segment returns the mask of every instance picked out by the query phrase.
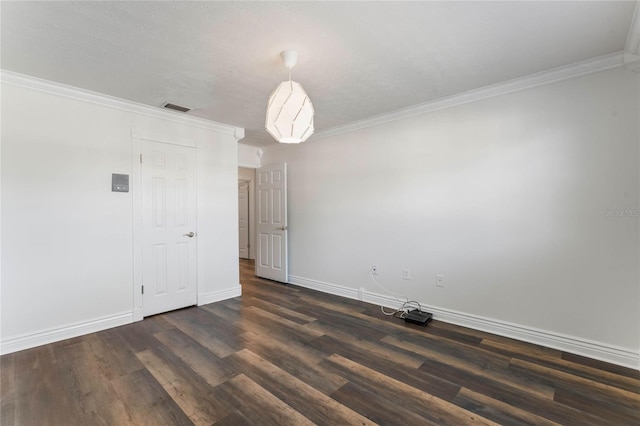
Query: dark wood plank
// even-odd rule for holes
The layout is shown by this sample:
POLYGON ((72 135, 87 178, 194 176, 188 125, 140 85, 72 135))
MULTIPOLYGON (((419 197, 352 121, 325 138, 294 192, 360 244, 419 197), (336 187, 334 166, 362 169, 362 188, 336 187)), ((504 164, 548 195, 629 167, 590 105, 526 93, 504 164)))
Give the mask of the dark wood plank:
POLYGON ((100 372, 106 379, 111 380, 117 377, 124 376, 140 369, 145 368, 135 356, 130 347, 120 335, 111 330, 107 330, 102 332, 93 334, 86 336, 86 342, 99 368, 100 372))
POLYGON ((437 423, 425 419, 420 415, 404 409, 393 402, 388 400, 374 391, 368 390, 352 382, 349 382, 332 394, 331 397, 344 405, 347 405, 355 411, 377 424, 384 425, 437 425, 437 423))
POLYGON ((17 393, 15 388, 16 382, 15 358, 21 356, 24 352, 19 354, 10 354, 0 357, 0 424, 5 425, 11 425, 16 424, 15 413, 17 393))
POLYGON ((16 425, 40 425, 79 424, 82 412, 79 406, 74 403, 76 399, 76 392, 65 384, 69 376, 68 367, 57 363, 54 353, 55 345, 47 345, 24 351, 14 358, 15 364, 16 380, 14 389, 15 401, 14 421, 16 425))
POLYGON ((559 425, 557 423, 534 414, 530 412, 516 407, 483 394, 464 388, 462 388, 453 402, 460 407, 486 418, 494 421, 502 425, 531 425, 542 426, 559 425))
POLYGON ((548 356, 539 352, 529 350, 528 348, 519 348, 520 345, 483 340, 481 347, 499 354, 506 354, 518 359, 568 373, 575 376, 580 377, 623 389, 636 393, 640 393, 640 379, 632 377, 633 375, 626 376, 580 363, 566 360, 562 357, 548 356))
MULTIPOLYGON (((125 409, 128 415, 128 421, 122 424, 141 425, 193 425, 193 423, 179 406, 155 379, 146 368, 118 378, 112 381, 116 394, 125 405, 125 409)), ((27 425, 36 425, 39 423, 23 423, 27 425)))
MULTIPOLYGON (((214 387, 206 381, 211 380, 211 374, 204 377, 193 370, 176 355, 171 348, 161 345, 135 354, 155 379, 190 419, 195 425, 209 425, 233 412, 233 408, 210 396, 214 387)), ((224 381, 219 378, 215 378, 215 385, 224 381)), ((172 348, 183 354, 186 352, 172 348)), ((192 359, 192 363, 198 362, 192 359)))
POLYGON ((216 392, 213 396, 230 403, 234 406, 254 425, 275 426, 285 425, 298 426, 310 426, 314 423, 245 375, 241 374, 230 380, 224 383, 218 387, 216 392))
POLYGON ((173 314, 167 316, 167 321, 174 325, 178 329, 189 336, 203 346, 219 357, 225 357, 236 352, 243 347, 243 342, 240 336, 242 331, 236 323, 224 320, 212 314, 205 309, 195 308, 190 308, 186 310, 177 311, 173 314))
POLYGON ((561 358, 568 361, 597 369, 602 371, 640 380, 640 370, 635 370, 598 360, 570 353, 562 353, 561 358))
MULTIPOLYGON (((440 341, 436 338, 429 339, 429 344, 414 343, 412 336, 405 336, 401 339, 389 335, 383 340, 421 355, 428 359, 423 365, 426 372, 436 370, 427 366, 440 364, 444 361, 462 374, 472 375, 499 383, 505 386, 523 389, 533 395, 543 398, 553 399, 553 388, 540 381, 518 375, 509 370, 510 359, 497 356, 493 358, 481 349, 472 346, 458 345, 453 345, 449 342, 440 341)), ((458 382, 462 387, 463 383, 458 382)))
POLYGON ((331 398, 324 393, 250 351, 245 349, 239 352, 233 356, 238 366, 253 380, 279 399, 297 411, 316 424, 351 424, 369 425, 373 423, 356 412, 331 398))
POLYGON ((401 407, 407 412, 414 413, 429 421, 442 425, 469 425, 473 424, 484 425, 492 425, 496 423, 464 409, 456 405, 446 401, 394 379, 384 374, 338 355, 332 355, 325 361, 342 373, 351 381, 372 392, 376 392, 387 400, 393 402, 397 407, 401 407))
POLYGON ((226 362, 221 359, 188 335, 178 330, 170 330, 155 334, 157 339, 195 373, 203 379, 209 386, 214 387, 235 376, 236 372, 228 366, 228 362, 226 362))
POLYGON ((208 305, 163 313, 136 323, 0 357, 0 423, 5 426, 149 424, 194 425, 413 424, 598 425, 640 425, 640 372, 435 320, 423 328, 382 314, 377 306, 255 277, 253 261, 239 262, 243 296, 208 305))
POLYGON ((286 341, 266 335, 257 335, 249 331, 243 335, 247 340, 246 348, 266 359, 275 365, 322 392, 329 394, 345 384, 346 380, 318 364, 327 356, 309 346, 293 341, 286 341))
POLYGON ((560 387, 556 390, 554 401, 556 402, 593 415, 601 418, 612 424, 619 425, 640 425, 640 408, 627 406, 600 394, 589 393, 585 393, 581 390, 576 391, 572 388, 560 387))
POLYGON ((519 410, 523 410, 552 421, 562 424, 598 425, 605 424, 602 419, 585 412, 557 403, 551 399, 538 396, 527 389, 507 385, 494 379, 490 375, 478 374, 471 371, 465 371, 448 364, 445 358, 441 362, 435 361, 423 364, 420 369, 454 383, 461 384, 466 388, 500 401, 519 410))

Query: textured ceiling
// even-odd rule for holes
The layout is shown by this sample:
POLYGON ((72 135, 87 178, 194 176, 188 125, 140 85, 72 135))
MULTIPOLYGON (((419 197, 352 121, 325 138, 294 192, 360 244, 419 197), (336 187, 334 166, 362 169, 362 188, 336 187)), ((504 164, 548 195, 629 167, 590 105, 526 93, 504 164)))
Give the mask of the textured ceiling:
POLYGON ((540 71, 624 50, 636 3, 631 1, 527 2, 233 2, 35 2, 1 2, 1 67, 5 69, 154 106, 168 101, 194 108, 189 114, 246 128, 245 143, 260 146, 275 143, 263 128, 267 98, 287 73, 279 58, 279 52, 286 49, 298 50, 299 60, 292 77, 301 83, 314 103, 316 132, 540 71))

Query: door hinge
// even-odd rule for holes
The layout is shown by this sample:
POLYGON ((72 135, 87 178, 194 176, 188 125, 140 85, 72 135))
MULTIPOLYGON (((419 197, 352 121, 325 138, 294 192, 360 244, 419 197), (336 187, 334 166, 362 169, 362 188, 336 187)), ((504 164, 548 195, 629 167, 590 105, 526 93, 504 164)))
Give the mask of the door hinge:
POLYGON ((141 165, 142 163, 142 154, 140 154, 139 158, 141 165))
POLYGON ((144 294, 144 285, 142 285, 141 288, 141 293, 144 294))

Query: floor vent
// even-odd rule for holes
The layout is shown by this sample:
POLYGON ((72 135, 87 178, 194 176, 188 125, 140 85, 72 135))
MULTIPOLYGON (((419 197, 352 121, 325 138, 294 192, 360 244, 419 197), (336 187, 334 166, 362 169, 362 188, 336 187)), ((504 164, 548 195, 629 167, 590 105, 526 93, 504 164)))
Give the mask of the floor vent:
POLYGON ((164 108, 170 109, 182 112, 187 112, 191 110, 191 108, 186 107, 167 102, 168 103, 165 103, 161 106, 164 108))

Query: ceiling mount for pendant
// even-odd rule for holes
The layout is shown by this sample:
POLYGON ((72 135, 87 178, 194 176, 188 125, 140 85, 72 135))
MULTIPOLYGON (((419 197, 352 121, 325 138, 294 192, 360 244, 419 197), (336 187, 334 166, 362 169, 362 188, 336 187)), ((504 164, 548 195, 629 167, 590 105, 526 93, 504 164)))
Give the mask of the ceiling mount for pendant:
POLYGON ((286 50, 281 52, 280 56, 281 56, 283 62, 287 68, 291 69, 297 64, 298 56, 297 52, 292 50, 286 50))
POLYGON ((289 70, 289 81, 282 82, 271 95, 268 102, 265 125, 266 129, 279 143, 300 143, 308 139, 314 132, 314 111, 313 106, 308 96, 300 84, 291 80, 291 69, 296 65, 298 57, 297 52, 290 50, 284 50, 280 55, 285 65, 289 70))

